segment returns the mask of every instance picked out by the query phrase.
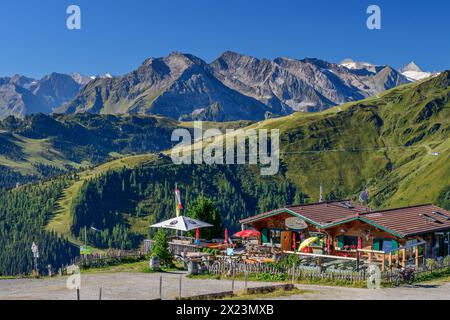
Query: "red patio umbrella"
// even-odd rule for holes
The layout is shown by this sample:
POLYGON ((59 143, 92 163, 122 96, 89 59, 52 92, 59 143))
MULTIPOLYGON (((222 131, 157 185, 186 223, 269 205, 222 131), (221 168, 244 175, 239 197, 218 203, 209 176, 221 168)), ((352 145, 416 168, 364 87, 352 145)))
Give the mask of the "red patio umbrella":
POLYGON ((227 244, 228 244, 228 229, 225 229, 225 238, 224 243, 227 244))
POLYGON ((200 236, 200 232, 198 227, 196 230, 195 239, 198 240, 199 240, 200 236))
POLYGON ((239 232, 233 235, 236 237, 245 238, 255 237, 258 237, 262 234, 259 231, 255 230, 244 230, 239 232))
POLYGON ((292 247, 295 252, 296 248, 296 235, 294 232, 292 233, 293 237, 292 241, 293 243, 292 247))

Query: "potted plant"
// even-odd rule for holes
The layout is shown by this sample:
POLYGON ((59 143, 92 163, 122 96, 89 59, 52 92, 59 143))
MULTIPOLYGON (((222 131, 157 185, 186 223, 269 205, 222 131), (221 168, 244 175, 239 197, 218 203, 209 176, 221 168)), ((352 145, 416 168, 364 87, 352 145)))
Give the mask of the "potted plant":
POLYGON ((149 264, 150 270, 155 271, 159 271, 161 266, 161 261, 159 257, 156 254, 152 253, 150 257, 149 264))

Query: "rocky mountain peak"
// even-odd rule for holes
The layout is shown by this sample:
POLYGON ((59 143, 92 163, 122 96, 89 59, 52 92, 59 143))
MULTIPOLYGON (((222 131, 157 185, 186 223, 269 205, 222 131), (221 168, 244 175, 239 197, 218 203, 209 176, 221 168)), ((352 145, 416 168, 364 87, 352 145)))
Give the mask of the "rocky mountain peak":
POLYGON ((412 61, 402 68, 400 70, 402 73, 405 72, 411 71, 416 72, 422 72, 422 71, 418 65, 413 61, 412 61))

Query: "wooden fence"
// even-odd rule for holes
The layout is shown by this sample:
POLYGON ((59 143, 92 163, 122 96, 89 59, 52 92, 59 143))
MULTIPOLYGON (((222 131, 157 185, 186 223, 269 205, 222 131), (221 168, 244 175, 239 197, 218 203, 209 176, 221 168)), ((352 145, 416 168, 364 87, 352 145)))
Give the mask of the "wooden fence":
MULTIPOLYGON (((291 266, 281 266, 273 264, 259 263, 217 261, 206 267, 209 273, 215 275, 225 275, 230 276, 264 274, 279 276, 283 276, 287 279, 318 281, 343 281, 351 283, 367 281, 371 274, 364 268, 358 271, 354 270, 343 270, 332 268, 324 268, 320 266, 295 265, 291 266)), ((380 276, 382 281, 388 282, 392 282, 397 275, 398 270, 387 270, 383 272, 380 269, 380 276)), ((424 268, 415 271, 416 277, 425 272, 434 271, 450 268, 448 264, 440 263, 430 271, 424 268)))
POLYGON ((110 252, 99 254, 86 255, 80 256, 71 261, 71 265, 77 265, 81 268, 97 267, 106 266, 114 264, 123 262, 127 260, 134 259, 139 260, 137 259, 142 259, 146 256, 143 252, 139 251, 129 251, 117 250, 119 251, 110 252))
MULTIPOLYGON (((197 252, 198 246, 190 244, 184 244, 172 242, 169 242, 169 249, 174 255, 178 255, 185 254, 191 252, 197 252)), ((154 240, 144 240, 143 250, 145 253, 150 252, 152 247, 154 243, 154 240)))
POLYGON ((341 280, 351 282, 358 282, 367 280, 367 274, 365 270, 358 271, 331 269, 325 270, 320 267, 315 267, 300 265, 294 265, 290 267, 286 266, 277 266, 273 264, 267 264, 261 263, 253 264, 242 262, 237 263, 215 262, 208 266, 208 272, 215 275, 226 275, 230 276, 234 275, 253 274, 269 274, 277 276, 285 276, 287 280, 293 277, 297 280, 316 280, 332 281, 341 280))

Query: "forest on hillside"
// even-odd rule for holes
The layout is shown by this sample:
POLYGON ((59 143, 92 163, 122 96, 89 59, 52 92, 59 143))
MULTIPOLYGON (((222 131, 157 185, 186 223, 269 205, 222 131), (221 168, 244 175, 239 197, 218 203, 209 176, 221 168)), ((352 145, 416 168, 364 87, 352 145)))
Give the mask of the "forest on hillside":
POLYGON ((99 247, 116 247, 124 249, 135 247, 140 243, 140 237, 148 235, 132 233, 129 218, 145 219, 148 225, 173 217, 175 213, 174 184, 178 183, 186 209, 199 197, 204 196, 212 200, 220 212, 224 226, 235 232, 239 226, 238 221, 247 216, 267 211, 287 205, 303 203, 306 196, 280 174, 276 176, 263 178, 258 173, 258 167, 242 166, 179 166, 171 164, 170 165, 144 166, 133 169, 124 168, 120 170, 110 171, 86 182, 73 200, 71 209, 73 218, 72 231, 75 236, 83 236, 84 226, 88 229, 93 226, 102 232, 92 230, 88 231, 88 240, 99 247))
POLYGON ((43 184, 23 187, 0 194, 0 276, 21 274, 26 275, 30 274, 33 268, 33 256, 31 249, 33 241, 38 245, 40 256, 38 260, 39 270, 46 270, 49 264, 55 272, 61 266, 69 264, 70 260, 79 254, 79 249, 54 233, 45 231, 45 225, 53 213, 56 202, 67 182, 63 178, 43 184))

